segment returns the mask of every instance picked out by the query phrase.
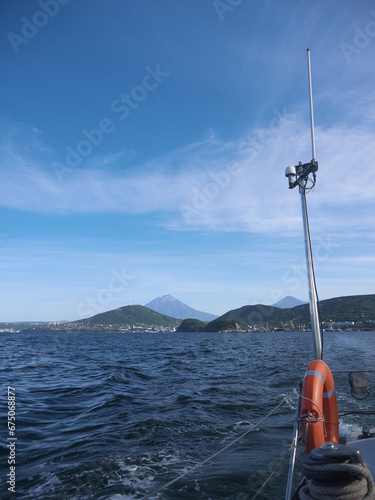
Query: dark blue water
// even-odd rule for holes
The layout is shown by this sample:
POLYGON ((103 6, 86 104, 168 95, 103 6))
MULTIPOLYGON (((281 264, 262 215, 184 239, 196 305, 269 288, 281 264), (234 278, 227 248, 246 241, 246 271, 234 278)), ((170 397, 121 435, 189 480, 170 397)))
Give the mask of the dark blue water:
MULTIPOLYGON (((312 357, 311 336, 307 333, 145 334, 43 334, 2 334, 1 359, 1 471, 0 498, 5 499, 140 499, 194 466, 233 440, 270 411, 297 385, 312 357), (16 494, 7 491, 8 456, 7 386, 15 387, 16 396, 16 494)), ((288 448, 291 441, 295 403, 291 401, 235 445, 210 462, 153 497, 160 499, 222 499, 250 500, 273 471, 272 478, 257 499, 284 499, 289 457, 288 448)), ((357 368, 357 363, 374 368, 375 332, 325 334, 324 359, 333 367, 357 368)), ((352 405, 351 398, 342 394, 341 387, 347 389, 347 375, 336 375, 335 379, 339 394, 339 406, 352 405)), ((341 433, 360 428, 363 422, 362 416, 342 418, 341 433)))

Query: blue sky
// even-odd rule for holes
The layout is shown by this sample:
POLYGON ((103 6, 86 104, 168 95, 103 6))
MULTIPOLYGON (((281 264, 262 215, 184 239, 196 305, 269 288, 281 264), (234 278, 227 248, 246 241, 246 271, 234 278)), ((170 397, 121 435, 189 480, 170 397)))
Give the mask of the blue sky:
POLYGON ((375 293, 375 164, 375 64, 375 7, 372 1, 222 0, 38 0, 3 0, 0 7, 1 60, 0 157, 0 321, 74 320, 129 304, 143 304, 168 292, 194 308, 217 314, 248 304, 271 304, 288 294, 307 300, 300 201, 297 190, 289 191, 284 174, 285 166, 311 161, 306 55, 307 46, 311 49, 317 157, 319 162, 318 183, 308 202, 319 295, 322 299, 345 295, 375 293))

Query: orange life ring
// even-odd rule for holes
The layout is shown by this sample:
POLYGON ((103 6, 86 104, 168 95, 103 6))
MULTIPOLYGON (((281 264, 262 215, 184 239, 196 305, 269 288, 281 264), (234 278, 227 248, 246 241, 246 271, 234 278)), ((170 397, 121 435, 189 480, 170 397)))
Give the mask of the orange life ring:
POLYGON ((309 366, 304 377, 302 389, 300 411, 300 418, 302 425, 302 436, 305 446, 306 452, 309 453, 315 448, 322 446, 327 442, 331 442, 335 444, 339 443, 339 422, 337 400, 333 377, 328 365, 323 360, 314 360, 309 366))

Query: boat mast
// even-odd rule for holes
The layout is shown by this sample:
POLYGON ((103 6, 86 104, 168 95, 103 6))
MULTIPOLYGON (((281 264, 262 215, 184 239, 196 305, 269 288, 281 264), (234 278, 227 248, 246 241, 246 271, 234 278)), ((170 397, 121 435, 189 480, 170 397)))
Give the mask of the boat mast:
POLYGON ((289 188, 292 189, 298 185, 301 198, 303 226, 304 232, 305 247, 307 271, 311 325, 313 336, 315 359, 322 359, 322 343, 319 318, 318 309, 318 303, 312 253, 306 201, 306 192, 310 191, 315 185, 318 167, 315 155, 315 145, 314 126, 313 107, 312 92, 311 73, 310 52, 307 48, 308 77, 309 85, 310 119, 311 127, 312 159, 310 163, 303 164, 301 161, 297 166, 291 167, 287 167, 285 174, 289 181, 289 188), (312 173, 312 179, 308 177, 312 173))

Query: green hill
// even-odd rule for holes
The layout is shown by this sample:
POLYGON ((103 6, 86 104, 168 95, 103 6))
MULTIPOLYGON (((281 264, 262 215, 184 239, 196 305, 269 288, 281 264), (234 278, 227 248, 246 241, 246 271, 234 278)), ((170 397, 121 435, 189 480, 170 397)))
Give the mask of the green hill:
POLYGON ((231 331, 235 331, 239 329, 247 329, 247 325, 241 322, 234 320, 227 320, 219 318, 208 323, 202 330, 204 332, 219 332, 231 330, 231 331))
POLYGON ((324 321, 351 321, 358 322, 375 321, 375 294, 371 295, 346 296, 322 301, 320 306, 322 315, 324 321))
POLYGON ((182 322, 179 326, 176 331, 179 332, 199 332, 203 330, 203 328, 208 324, 204 322, 196 319, 190 319, 190 318, 182 321, 182 322))
MULTIPOLYGON (((288 309, 282 309, 272 306, 258 305, 245 306, 228 312, 219 318, 221 320, 232 320, 244 323, 248 325, 264 325, 268 324, 273 327, 277 327, 292 320, 294 324, 306 324, 306 327, 310 322, 309 304, 305 304, 288 309)), ((321 313, 323 322, 328 322, 332 321, 341 322, 360 322, 375 321, 375 294, 370 295, 348 296, 329 299, 320 302, 321 313)))
POLYGON ((194 319, 185 319, 178 328, 176 332, 220 332, 229 330, 246 329, 248 326, 243 323, 232 320, 215 319, 207 324, 201 321, 194 319))
MULTIPOLYGON (((291 311, 291 309, 282 309, 272 306, 258 304, 256 305, 248 305, 228 312, 217 319, 224 320, 230 320, 244 323, 247 325, 265 325, 267 322, 278 321, 282 320, 284 311, 291 311)), ((289 317, 289 313, 285 313, 285 318, 289 317)))
POLYGON ((130 305, 102 313, 96 315, 86 319, 80 320, 79 323, 109 325, 125 325, 166 326, 164 327, 172 326, 176 326, 180 324, 181 320, 176 319, 156 312, 144 306, 138 305, 130 305))

